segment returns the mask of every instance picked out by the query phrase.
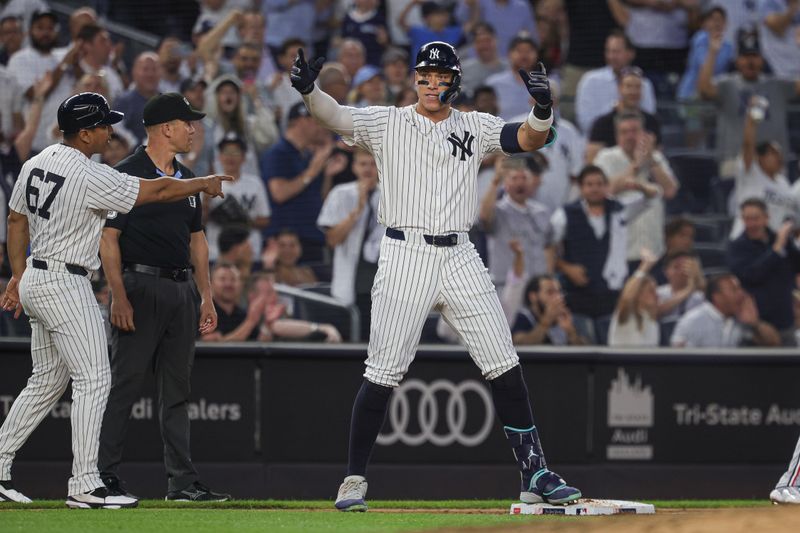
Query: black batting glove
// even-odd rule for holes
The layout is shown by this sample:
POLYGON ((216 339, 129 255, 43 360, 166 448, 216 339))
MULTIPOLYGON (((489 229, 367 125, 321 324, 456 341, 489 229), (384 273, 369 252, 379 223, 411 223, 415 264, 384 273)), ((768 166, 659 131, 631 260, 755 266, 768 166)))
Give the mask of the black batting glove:
POLYGON ((320 72, 325 61, 325 57, 319 57, 309 63, 305 60, 303 49, 299 48, 297 56, 293 64, 290 75, 291 85, 299 92, 304 95, 310 93, 314 87, 314 83, 320 72))
POLYGON ((545 68, 542 62, 539 62, 536 70, 529 72, 522 69, 518 71, 520 76, 524 82, 529 93, 536 101, 536 107, 540 108, 544 111, 548 111, 552 106, 552 96, 549 82, 545 68))

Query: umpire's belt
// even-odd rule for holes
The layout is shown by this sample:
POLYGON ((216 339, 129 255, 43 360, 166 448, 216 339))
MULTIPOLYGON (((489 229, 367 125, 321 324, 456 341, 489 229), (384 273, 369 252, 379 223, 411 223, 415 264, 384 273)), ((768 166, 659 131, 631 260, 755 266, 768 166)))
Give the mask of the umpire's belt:
POLYGON ((139 264, 126 263, 123 268, 124 271, 129 271, 146 274, 169 279, 176 281, 188 281, 192 272, 192 268, 176 269, 171 269, 139 264))
POLYGON ((442 235, 434 235, 420 234, 412 232, 407 232, 393 228, 386 228, 386 236, 393 239, 414 242, 414 241, 421 242, 438 247, 452 247, 457 245, 461 242, 465 242, 468 238, 467 234, 454 233, 442 235))
POLYGON ((50 266, 53 268, 48 268, 48 265, 47 261, 36 259, 32 259, 31 266, 37 269, 58 271, 62 269, 58 266, 63 264, 63 270, 65 270, 69 273, 85 277, 87 277, 89 273, 87 269, 78 265, 52 261, 50 266))

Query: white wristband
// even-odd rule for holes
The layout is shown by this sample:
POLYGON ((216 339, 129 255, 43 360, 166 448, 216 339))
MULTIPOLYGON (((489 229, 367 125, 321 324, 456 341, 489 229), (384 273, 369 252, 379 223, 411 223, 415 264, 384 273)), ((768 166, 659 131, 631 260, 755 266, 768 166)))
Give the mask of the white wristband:
POLYGON ((549 132, 551 126, 553 122, 553 115, 552 110, 548 119, 544 120, 537 118, 534 114, 533 107, 531 110, 527 118, 527 122, 530 127, 534 130, 540 132, 549 132))

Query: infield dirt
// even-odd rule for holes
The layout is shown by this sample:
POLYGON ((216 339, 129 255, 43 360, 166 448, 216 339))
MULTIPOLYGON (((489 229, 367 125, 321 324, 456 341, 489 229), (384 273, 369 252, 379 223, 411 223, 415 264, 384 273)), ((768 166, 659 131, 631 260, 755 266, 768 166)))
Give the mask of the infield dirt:
POLYGON ((621 515, 594 517, 566 517, 562 519, 538 520, 536 516, 519 516, 520 523, 509 526, 496 526, 484 528, 472 528, 438 529, 437 533, 457 533, 483 531, 520 533, 525 532, 583 533, 777 533, 800 533, 800 507, 775 507, 723 509, 675 509, 657 510, 656 515, 621 515))

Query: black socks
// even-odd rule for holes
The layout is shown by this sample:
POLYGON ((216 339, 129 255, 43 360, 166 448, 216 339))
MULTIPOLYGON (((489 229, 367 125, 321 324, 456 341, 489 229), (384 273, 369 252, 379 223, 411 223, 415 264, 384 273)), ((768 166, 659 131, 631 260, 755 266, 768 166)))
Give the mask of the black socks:
POLYGON ((365 476, 368 462, 374 445, 384 421, 393 389, 375 384, 364 380, 353 405, 350 433, 347 476, 356 475, 365 476))

